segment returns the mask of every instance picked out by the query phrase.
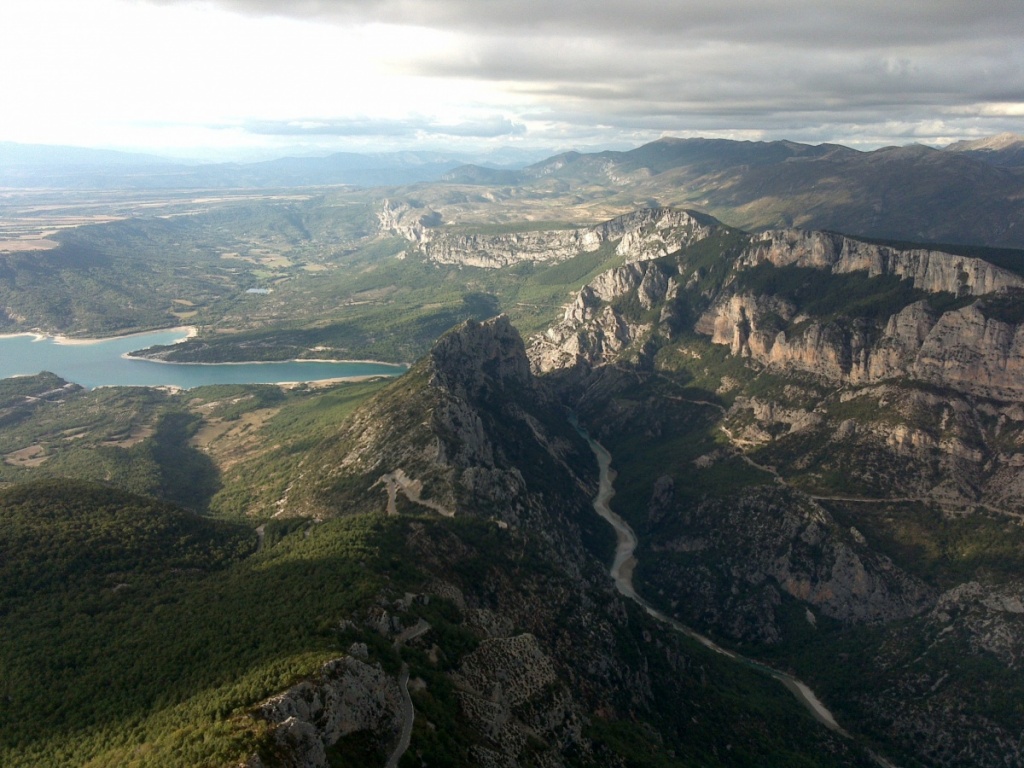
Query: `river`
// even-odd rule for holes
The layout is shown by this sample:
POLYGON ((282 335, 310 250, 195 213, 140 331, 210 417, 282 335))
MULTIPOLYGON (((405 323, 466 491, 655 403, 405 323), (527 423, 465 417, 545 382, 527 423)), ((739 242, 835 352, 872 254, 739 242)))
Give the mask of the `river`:
POLYGON ((172 344, 187 337, 189 328, 176 329, 95 340, 72 340, 28 334, 0 336, 0 378, 50 371, 68 380, 90 389, 101 386, 170 386, 185 389, 211 384, 239 384, 305 382, 373 376, 395 376, 405 372, 406 366, 375 362, 347 362, 301 361, 207 364, 189 363, 168 363, 125 357, 126 353, 157 345, 172 344))
MULTIPOLYGON (((599 468, 599 491, 593 502, 594 510, 614 528, 617 540, 616 550, 610 573, 618 591, 641 606, 647 614, 678 632, 691 638, 713 651, 739 663, 773 677, 784 685, 811 714, 817 721, 846 738, 852 738, 851 734, 840 726, 832 714, 805 683, 790 675, 721 647, 712 640, 658 610, 635 592, 633 575, 637 561, 635 554, 638 542, 637 536, 628 523, 611 509, 610 502, 614 495, 615 472, 611 467, 611 455, 602 445, 588 435, 586 431, 574 424, 589 444, 597 460, 599 468)), ((866 747, 869 756, 882 768, 897 768, 889 761, 866 747)))

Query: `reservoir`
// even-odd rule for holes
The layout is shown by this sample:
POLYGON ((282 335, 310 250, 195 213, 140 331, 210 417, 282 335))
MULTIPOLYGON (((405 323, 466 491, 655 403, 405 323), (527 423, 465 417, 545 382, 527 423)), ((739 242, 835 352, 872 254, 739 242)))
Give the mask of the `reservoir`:
POLYGON ((153 346, 171 344, 187 337, 187 329, 180 328, 99 340, 61 340, 30 335, 0 336, 0 378, 49 371, 89 389, 101 386, 173 386, 185 389, 212 384, 269 383, 302 382, 368 376, 395 376, 405 372, 407 366, 372 362, 317 362, 311 361, 207 364, 183 363, 167 363, 124 357, 125 353, 153 346))

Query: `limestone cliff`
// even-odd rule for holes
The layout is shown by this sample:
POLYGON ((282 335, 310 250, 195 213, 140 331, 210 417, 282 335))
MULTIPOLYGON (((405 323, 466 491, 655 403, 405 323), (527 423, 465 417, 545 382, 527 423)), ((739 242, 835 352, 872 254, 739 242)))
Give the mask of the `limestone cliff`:
POLYGON ((393 233, 413 242, 421 242, 429 228, 437 226, 443 222, 440 214, 415 200, 395 200, 385 199, 377 213, 381 231, 393 233))
MULTIPOLYGON (((690 258, 685 249, 671 257, 629 264, 605 272, 580 290, 558 324, 531 340, 530 358, 538 372, 603 365, 624 358, 637 359, 652 336, 669 342, 688 326, 733 353, 778 370, 807 372, 838 383, 869 384, 906 376, 984 396, 1015 398, 1024 396, 1024 322, 1015 309, 1024 295, 1024 278, 982 260, 928 249, 901 249, 864 242, 834 233, 782 230, 749 237, 732 262, 720 261, 718 281, 708 282, 709 267, 704 256, 690 258), (763 271, 766 265, 781 270, 799 293, 798 270, 824 271, 841 277, 855 273, 888 278, 887 291, 899 280, 907 286, 905 304, 895 304, 887 316, 858 315, 857 303, 846 309, 840 292, 835 305, 810 313, 785 291, 774 293, 771 280, 763 271), (746 273, 761 270, 760 290, 744 289, 746 273), (920 298, 927 293, 951 297, 934 302, 920 298)), ((871 302, 870 291, 860 303, 871 302)))
MULTIPOLYGON (((957 286, 947 284, 952 256, 930 252, 900 252, 827 233, 790 233, 742 243, 733 262, 719 261, 717 278, 706 260, 691 260, 685 250, 672 258, 626 265, 606 272, 580 290, 560 322, 531 340, 529 355, 536 371, 593 371, 612 363, 650 366, 658 355, 697 359, 703 354, 686 340, 689 329, 728 349, 732 357, 749 361, 748 371, 795 379, 809 376, 825 387, 866 387, 857 420, 842 415, 845 408, 811 392, 790 406, 763 398, 736 397, 728 421, 736 439, 749 446, 767 446, 784 435, 804 432, 828 445, 837 434, 847 450, 873 456, 898 455, 903 472, 891 472, 884 461, 864 468, 856 461, 846 472, 864 480, 874 491, 962 505, 985 503, 999 509, 1015 507, 1024 497, 1017 447, 997 452, 985 449, 1018 434, 1011 404, 1024 398, 1024 323, 1019 308, 1024 292, 1011 286, 1020 278, 974 259, 956 262, 957 286), (871 304, 873 279, 885 290, 910 303, 888 300, 889 314, 856 314, 859 307, 871 304), (932 301, 923 289, 911 289, 908 265, 920 267, 912 279, 937 290, 955 287, 963 296, 932 301), (926 396, 906 384, 942 389, 945 399, 923 408, 914 402, 926 396), (831 289, 826 271, 860 291, 846 308, 842 290, 831 289), (844 271, 858 267, 864 272, 902 271, 851 284, 844 271), (804 308, 827 290, 835 301, 810 313, 804 308), (947 405, 962 414, 934 424, 929 410, 947 413, 947 405), (1000 290, 974 298, 970 292, 995 285, 1000 290), (972 398, 992 399, 986 416, 972 398), (904 386, 886 393, 871 388, 890 383, 904 386), (867 402, 876 413, 887 415, 869 418, 867 402), (993 418, 1006 427, 993 429, 993 418)), ((835 471, 826 454, 814 459, 835 471)))
POLYGON ((913 281, 914 287, 933 293, 942 291, 958 295, 982 295, 1009 288, 1024 288, 1024 279, 1013 273, 981 260, 922 248, 898 248, 865 242, 834 233, 793 229, 768 231, 753 242, 740 261, 742 266, 752 266, 765 261, 780 266, 792 265, 826 269, 838 274, 867 270, 870 276, 893 275, 913 281))
POLYGON ((382 231, 390 231, 409 240, 414 251, 426 259, 438 263, 493 268, 500 268, 524 261, 557 262, 595 251, 607 244, 615 243, 615 253, 630 262, 658 258, 705 238, 718 225, 712 219, 696 212, 666 208, 642 209, 591 227, 491 234, 469 234, 440 226, 440 214, 393 201, 386 201, 379 215, 382 231))
POLYGON ((728 345, 733 354, 747 356, 775 369, 807 371, 835 381, 863 384, 908 377, 985 396, 1016 399, 1024 395, 1024 324, 989 316, 984 298, 964 307, 939 314, 922 300, 908 305, 880 323, 865 319, 814 320, 796 317, 796 308, 770 296, 728 295, 703 314, 696 324, 696 331, 709 335, 714 343, 728 345), (788 325, 779 330, 780 318, 788 325))
POLYGON ((664 304, 657 321, 670 330, 674 320, 671 303, 678 293, 678 279, 666 266, 652 262, 637 262, 609 270, 581 289, 572 304, 565 310, 562 321, 531 340, 529 355, 535 370, 545 372, 582 366, 588 367, 614 361, 652 329, 652 324, 627 318, 615 305, 616 300, 635 295, 639 307, 648 311, 664 304))

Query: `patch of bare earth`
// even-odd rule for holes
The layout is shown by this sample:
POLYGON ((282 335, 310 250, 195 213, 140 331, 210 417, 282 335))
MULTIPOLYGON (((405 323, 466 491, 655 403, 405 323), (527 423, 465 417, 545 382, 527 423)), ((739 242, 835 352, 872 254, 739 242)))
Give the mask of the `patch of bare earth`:
POLYGON ((265 408, 248 412, 235 419, 227 420, 217 417, 209 418, 190 440, 192 446, 207 453, 222 471, 228 469, 240 461, 266 449, 260 435, 261 428, 275 415, 279 412, 280 408, 265 408))
POLYGON ((41 251, 53 249, 59 244, 56 241, 45 238, 25 238, 21 239, 16 239, 0 240, 0 252, 18 252, 41 251))
POLYGON ((129 448, 152 436, 155 431, 153 427, 149 425, 139 425, 132 428, 129 432, 116 435, 104 441, 102 445, 112 447, 129 448))
POLYGON ((19 450, 9 453, 4 456, 4 463, 12 466, 25 467, 36 467, 42 464, 50 458, 46 453, 46 446, 36 443, 19 450))

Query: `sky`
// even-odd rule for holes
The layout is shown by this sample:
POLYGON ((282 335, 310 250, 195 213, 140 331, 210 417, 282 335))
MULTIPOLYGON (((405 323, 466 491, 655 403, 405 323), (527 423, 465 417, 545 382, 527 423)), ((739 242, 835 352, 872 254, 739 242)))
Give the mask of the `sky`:
POLYGON ((196 157, 400 150, 487 151, 503 147, 544 150, 628 148, 665 136, 834 142, 861 149, 918 142, 934 146, 1006 132, 1024 133, 1024 0, 484 0, 0 0, 0 141, 100 147, 196 157))

